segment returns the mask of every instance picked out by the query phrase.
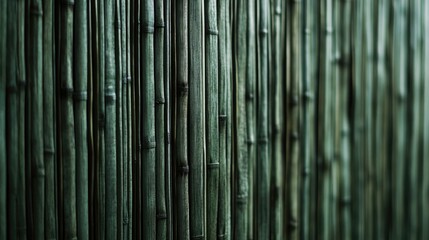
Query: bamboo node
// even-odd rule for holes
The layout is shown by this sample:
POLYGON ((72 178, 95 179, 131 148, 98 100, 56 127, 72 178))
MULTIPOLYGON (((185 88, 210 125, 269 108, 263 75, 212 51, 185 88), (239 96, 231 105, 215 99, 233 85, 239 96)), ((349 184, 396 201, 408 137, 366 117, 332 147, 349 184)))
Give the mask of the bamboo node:
POLYGON ((306 177, 310 175, 310 168, 309 167, 305 167, 302 172, 302 176, 306 177))
POLYGON ((251 138, 246 139, 246 143, 249 145, 251 145, 255 144, 255 141, 253 137, 249 137, 251 138))
POLYGON ((269 35, 268 34, 268 28, 262 28, 259 32, 260 35, 263 36, 269 35))
POLYGON ((218 234, 217 238, 220 239, 225 239, 226 238, 226 234, 222 233, 224 234, 218 234))
POLYGON ((131 76, 123 76, 122 80, 122 84, 125 85, 126 85, 131 82, 131 76))
POLYGON ((156 21, 155 29, 156 28, 165 28, 165 23, 163 19, 158 20, 160 21, 156 21))
POLYGON ((184 175, 189 173, 189 166, 187 165, 183 166, 179 166, 178 169, 178 170, 181 175, 184 175))
POLYGON ((191 239, 204 239, 204 235, 194 235, 196 236, 191 236, 191 239))
POLYGON ((304 100, 307 102, 309 102, 313 100, 313 95, 311 91, 310 90, 306 90, 308 91, 305 91, 304 96, 304 100))
POLYGON ((61 95, 64 97, 72 97, 74 92, 73 88, 66 87, 62 87, 60 90, 61 95))
POLYGON ((293 131, 290 136, 293 141, 297 141, 299 139, 299 135, 297 131, 293 131))
POLYGON ((148 34, 152 34, 154 33, 154 29, 153 25, 149 24, 151 25, 148 24, 144 26, 143 27, 143 32, 148 34))
POLYGON ((295 107, 298 106, 299 100, 297 95, 295 94, 291 97, 291 101, 290 104, 291 102, 291 107, 295 107))
POLYGON ((345 127, 341 129, 341 135, 342 137, 346 137, 349 136, 350 131, 349 130, 349 129, 345 127))
POLYGON ((258 140, 258 144, 268 144, 268 139, 269 141, 268 137, 259 137, 258 140))
POLYGON ((30 7, 30 12, 32 15, 40 17, 43 16, 43 12, 42 8, 34 4, 31 4, 30 7))
POLYGON ((282 12, 281 11, 281 7, 279 6, 278 5, 275 9, 275 14, 276 16, 280 16, 282 12))
POLYGON ((17 84, 18 88, 22 90, 23 88, 24 90, 26 86, 26 82, 25 79, 23 79, 19 78, 18 80, 17 78, 17 84))
POLYGON ((188 92, 188 85, 184 83, 180 83, 182 84, 178 84, 177 89, 178 87, 178 93, 183 96, 184 94, 185 96, 188 92))
POLYGON ((75 101, 86 101, 87 99, 87 91, 75 91, 73 97, 75 101))
POLYGON ((344 207, 350 205, 351 201, 351 198, 349 196, 345 196, 341 198, 340 201, 341 206, 344 207))
POLYGON ((156 148, 156 143, 155 138, 156 137, 153 136, 149 137, 143 141, 142 146, 143 149, 151 149, 156 148))
POLYGON ((64 6, 67 7, 74 7, 75 3, 75 1, 73 0, 64 0, 62 1, 64 6))
POLYGON ((236 203, 241 204, 246 204, 248 199, 248 195, 246 194, 238 194, 236 197, 236 203))
POLYGON ((252 100, 254 99, 254 94, 253 93, 249 93, 249 91, 246 95, 246 99, 251 101, 252 100))
POLYGON ((327 27, 323 29, 323 32, 327 35, 329 35, 333 33, 333 28, 331 27, 327 27))
POLYGON ((165 98, 163 97, 158 97, 155 99, 155 103, 158 105, 166 104, 165 103, 165 98))
POLYGON ((211 170, 214 169, 218 169, 220 165, 219 162, 214 162, 210 163, 207 163, 207 169, 211 170))
POLYGON ((310 35, 311 34, 311 30, 309 28, 305 28, 304 32, 306 36, 307 35, 310 35))
POLYGON ((45 147, 44 150, 44 154, 47 155, 54 155, 55 153, 55 149, 53 148, 45 147))
POLYGON ((159 220, 163 220, 167 219, 167 214, 165 213, 159 213, 156 215, 156 219, 159 220))
POLYGON ((292 219, 288 221, 288 225, 289 229, 296 229, 298 226, 298 224, 296 220, 294 219, 292 219))
POLYGON ((208 28, 207 33, 210 35, 217 36, 219 34, 217 29, 214 29, 208 28))
POLYGON ((227 120, 227 115, 219 115, 219 120, 222 122, 226 122, 227 120))
POLYGON ((113 105, 115 102, 116 98, 116 94, 113 88, 114 87, 108 87, 105 93, 105 99, 106 105, 113 105))

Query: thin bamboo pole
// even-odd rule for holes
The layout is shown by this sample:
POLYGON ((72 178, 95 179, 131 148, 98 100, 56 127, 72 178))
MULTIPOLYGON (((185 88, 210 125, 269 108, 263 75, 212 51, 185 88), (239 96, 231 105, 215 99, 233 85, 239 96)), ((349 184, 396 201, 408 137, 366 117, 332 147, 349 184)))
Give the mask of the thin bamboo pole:
POLYGON ((45 208, 45 168, 43 158, 43 88, 43 71, 42 66, 43 49, 42 40, 43 36, 42 1, 34 0, 30 2, 29 38, 32 41, 29 45, 28 60, 29 103, 30 103, 29 109, 31 118, 29 137, 31 166, 32 202, 33 218, 33 235, 35 239, 45 239, 45 227, 44 222, 38 219, 43 219, 45 208))
POLYGON ((133 239, 133 220, 132 216, 133 208, 133 194, 134 196, 133 187, 133 147, 133 143, 135 133, 133 130, 132 87, 132 54, 131 52, 133 48, 132 44, 133 44, 132 24, 133 18, 131 7, 131 0, 125 0, 126 38, 126 63, 127 67, 126 72, 126 96, 127 100, 125 104, 126 104, 127 126, 127 138, 123 145, 127 146, 126 165, 127 178, 124 180, 128 182, 125 189, 126 201, 126 209, 124 215, 124 224, 126 229, 124 229, 124 239, 133 239))
POLYGON ((53 19, 54 8, 53 1, 45 0, 43 3, 43 80, 43 109, 44 107, 43 120, 44 147, 45 177, 45 192, 45 233, 47 239, 55 239, 57 236, 56 199, 55 190, 56 186, 55 179, 55 162, 56 158, 55 149, 55 124, 54 101, 55 97, 54 70, 54 54, 53 19))
POLYGON ((0 1, 0 12, 1 10, 0 19, 0 83, 0 239, 7 239, 7 194, 7 182, 6 145, 6 78, 6 44, 7 40, 6 36, 7 30, 7 1, 0 1))
POLYGON ((257 144, 256 177, 256 198, 257 208, 255 223, 258 226, 256 234, 258 239, 269 239, 270 220, 269 218, 270 206, 270 185, 269 181, 270 163, 268 143, 269 142, 268 129, 268 98, 269 72, 268 57, 269 51, 268 47, 269 23, 269 15, 270 3, 266 0, 261 0, 259 4, 259 24, 258 28, 259 32, 259 56, 258 60, 259 64, 259 85, 257 113, 257 144))
POLYGON ((237 3, 235 10, 236 15, 234 19, 236 20, 235 39, 236 41, 234 46, 236 59, 235 62, 235 77, 236 75, 234 93, 235 101, 235 110, 234 135, 236 144, 234 169, 236 169, 234 173, 236 181, 234 201, 235 205, 234 230, 234 238, 239 239, 248 239, 249 218, 248 207, 249 194, 248 169, 248 155, 246 142, 247 140, 247 130, 245 97, 246 81, 246 61, 247 41, 246 37, 247 27, 247 6, 248 1, 243 0, 235 2, 237 3))
POLYGON ((77 237, 80 239, 89 239, 89 206, 88 202, 89 198, 89 183, 88 172, 89 168, 88 161, 88 142, 87 107, 87 101, 88 67, 88 17, 87 2, 80 0, 76 0, 74 21, 73 25, 74 29, 74 73, 73 77, 74 97, 74 111, 76 150, 76 197, 77 237))
POLYGON ((188 87, 189 77, 188 73, 189 69, 188 51, 188 0, 178 0, 175 5, 176 9, 175 17, 176 29, 176 47, 176 90, 177 100, 176 119, 175 117, 176 125, 175 129, 176 133, 175 145, 176 155, 176 183, 177 215, 176 219, 177 229, 177 239, 182 240, 190 238, 190 224, 189 205, 188 176, 189 172, 188 159, 188 136, 187 132, 188 120, 188 87))
POLYGON ((203 70, 203 16, 202 1, 193 0, 189 2, 189 39, 193 39, 189 43, 189 126, 191 126, 188 131, 189 137, 189 163, 190 167, 189 180, 189 189, 190 197, 189 201, 190 211, 190 232, 191 238, 203 237, 205 234, 204 207, 205 209, 204 188, 204 150, 203 133, 204 129, 203 120, 203 70))
POLYGON ((18 13, 17 18, 18 37, 17 42, 17 51, 17 74, 18 96, 18 162, 18 196, 17 223, 18 239, 27 239, 27 226, 26 203, 26 175, 25 171, 26 166, 25 135, 25 88, 26 81, 25 40, 25 0, 21 0, 17 2, 18 13))
POLYGON ((155 52, 154 56, 155 64, 155 102, 156 106, 155 113, 155 133, 157 145, 156 152, 156 211, 157 223, 156 227, 157 235, 157 239, 167 239, 167 211, 166 207, 165 166, 165 103, 164 84, 165 80, 164 75, 165 71, 164 70, 165 62, 164 58, 165 54, 164 41, 165 34, 164 33, 165 25, 164 8, 164 4, 163 0, 157 0, 155 3, 155 31, 154 46, 155 52))
POLYGON ((7 4, 7 36, 6 44, 7 48, 6 52, 7 56, 6 83, 6 95, 6 132, 6 151, 7 155, 6 159, 7 171, 7 239, 17 239, 17 198, 18 168, 18 140, 17 107, 17 53, 17 28, 16 24, 17 10, 17 5, 16 1, 9 1, 7 4))

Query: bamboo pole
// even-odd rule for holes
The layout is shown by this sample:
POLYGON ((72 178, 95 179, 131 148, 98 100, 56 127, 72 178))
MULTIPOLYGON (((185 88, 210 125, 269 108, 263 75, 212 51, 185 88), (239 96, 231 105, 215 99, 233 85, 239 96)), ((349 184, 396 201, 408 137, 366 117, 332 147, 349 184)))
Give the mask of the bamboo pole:
POLYGON ((41 239, 45 238, 45 228, 44 221, 37 221, 43 219, 45 208, 45 168, 43 158, 43 92, 42 85, 43 78, 42 59, 43 55, 42 34, 42 11, 42 1, 35 0, 30 2, 29 38, 32 41, 29 45, 28 60, 29 102, 30 104, 29 109, 31 118, 29 138, 31 166, 32 192, 33 225, 34 239, 41 239))
POLYGON ((234 201, 235 205, 234 230, 234 238, 239 239, 248 239, 249 219, 248 207, 249 193, 249 185, 248 178, 249 174, 247 144, 246 146, 247 136, 246 107, 245 102, 246 76, 246 61, 247 41, 246 37, 247 27, 247 1, 236 1, 235 18, 236 22, 235 37, 236 41, 234 46, 236 59, 235 70, 235 101, 233 101, 235 104, 234 110, 235 114, 234 131, 234 135, 236 143, 236 150, 235 154, 236 162, 234 165, 235 171, 234 173, 236 181, 234 201))
POLYGON ((176 181, 177 216, 176 220, 177 228, 177 239, 182 240, 190 238, 190 227, 188 177, 189 170, 188 161, 188 136, 187 132, 188 120, 188 87, 189 77, 188 73, 189 69, 188 51, 188 0, 178 0, 176 4, 175 22, 176 26, 176 65, 177 63, 176 72, 177 105, 176 114, 176 137, 175 141, 176 145, 176 181))
POLYGON ((205 72, 206 96, 205 100, 206 106, 205 110, 206 128, 206 145, 207 151, 206 155, 207 161, 206 171, 207 177, 207 239, 216 239, 217 227, 219 184, 219 109, 218 88, 219 84, 218 61, 218 28, 217 23, 216 0, 208 0, 207 4, 205 4, 205 19, 206 23, 205 30, 205 72))
POLYGON ((17 107, 17 53, 17 28, 16 24, 17 10, 17 5, 16 1, 9 1, 7 4, 7 36, 6 44, 7 48, 6 53, 8 57, 7 61, 6 78, 6 132, 6 151, 7 155, 6 159, 7 171, 7 239, 17 239, 17 203, 18 163, 18 140, 17 107))
POLYGON ((258 226, 256 234, 258 239, 269 239, 269 227, 270 221, 269 217, 270 207, 269 197, 270 191, 269 176, 270 168, 269 170, 270 163, 268 143, 269 142, 268 129, 268 88, 269 76, 268 53, 269 15, 270 3, 266 0, 261 0, 259 4, 259 57, 259 85, 257 115, 257 144, 256 177, 256 198, 257 208, 255 226, 258 226))
POLYGON ((203 120, 203 70, 203 14, 202 1, 194 0, 189 2, 189 39, 193 39, 189 43, 189 120, 189 133, 189 163, 190 167, 189 180, 189 189, 190 197, 189 201, 190 211, 190 232, 191 238, 196 238, 205 236, 204 207, 205 209, 204 188, 205 184, 203 167, 204 163, 203 133, 204 129, 203 120))
POLYGON ((80 239, 89 239, 89 206, 88 202, 89 198, 88 155, 88 144, 87 105, 88 64, 88 17, 87 2, 80 0, 76 0, 74 21, 73 25, 74 29, 74 73, 73 77, 74 97, 74 112, 76 148, 76 197, 77 237, 80 239))
POLYGON ((44 107, 43 120, 44 156, 46 174, 45 191, 45 233, 47 239, 55 239, 57 235, 56 202, 55 190, 56 186, 55 179, 55 163, 56 157, 55 152, 55 124, 54 101, 55 97, 54 72, 54 49, 53 26, 53 2, 49 0, 45 0, 43 3, 43 80, 43 109, 44 107))
POLYGON ((6 46, 7 39, 6 37, 7 29, 7 1, 0 1, 0 12, 1 10, 0 19, 0 83, 0 238, 5 239, 7 238, 7 194, 7 175, 6 171, 7 167, 6 160, 6 96, 6 46))
POLYGON ((157 0, 155 3, 155 31, 154 46, 155 52, 154 56, 155 66, 155 102, 156 106, 155 113, 155 133, 157 145, 156 152, 156 209, 157 223, 156 227, 157 235, 157 239, 167 239, 167 211, 166 207, 165 166, 165 114, 164 73, 165 60, 164 59, 164 35, 165 24, 164 9, 164 2, 161 0, 157 0))
POLYGON ((26 176, 25 169, 26 171, 25 130, 25 92, 26 88, 25 86, 26 82, 25 39, 25 1, 22 0, 17 2, 18 13, 17 18, 18 37, 17 42, 18 46, 17 47, 17 75, 18 97, 18 163, 18 196, 17 223, 18 239, 27 239, 27 226, 26 203, 26 176))

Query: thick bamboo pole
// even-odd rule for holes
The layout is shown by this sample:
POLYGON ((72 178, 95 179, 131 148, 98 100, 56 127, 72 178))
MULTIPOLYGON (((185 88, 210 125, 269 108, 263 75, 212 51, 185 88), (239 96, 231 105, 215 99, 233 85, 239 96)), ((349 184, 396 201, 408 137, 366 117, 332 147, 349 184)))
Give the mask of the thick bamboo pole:
MULTIPOLYGON (((29 109, 31 119, 29 129, 30 129, 29 138, 30 149, 29 156, 31 160, 31 186, 33 218, 33 235, 35 239, 45 239, 45 222, 39 220, 44 218, 45 200, 44 202, 45 192, 45 169, 43 157, 43 77, 43 71, 42 66, 43 62, 43 49, 42 40, 43 22, 42 15, 43 17, 42 1, 34 0, 30 2, 29 36, 28 37, 31 41, 28 46, 29 50, 28 55, 28 71, 29 109)), ((71 165, 69 170, 74 171, 71 165)), ((68 20, 65 16, 63 20, 68 20)), ((72 224, 67 225, 71 226, 72 224)))
POLYGON ((189 123, 190 127, 188 132, 189 136, 189 164, 190 168, 189 179, 189 184, 190 228, 190 232, 191 238, 197 238, 205 235, 205 231, 204 210, 205 206, 204 189, 204 172, 203 168, 204 164, 203 133, 204 129, 203 120, 203 41, 203 14, 202 1, 194 0, 189 1, 189 39, 193 39, 189 43, 189 123))
POLYGON ((249 217, 248 201, 249 197, 248 169, 248 155, 246 142, 247 140, 247 129, 245 97, 246 87, 246 61, 247 41, 246 37, 247 27, 247 7, 248 1, 242 0, 236 2, 235 14, 236 28, 233 30, 236 32, 235 37, 236 42, 234 47, 236 59, 235 62, 235 87, 234 91, 235 103, 234 109, 235 115, 234 130, 234 134, 236 145, 235 155, 236 163, 234 163, 235 186, 234 197, 235 208, 234 227, 234 238, 239 239, 248 239, 249 217))
POLYGON ((0 238, 5 239, 7 238, 7 194, 7 181, 6 148, 6 68, 6 45, 7 37, 6 39, 7 27, 7 1, 1 1, 0 4, 0 59, 0 238))
POLYGON ((188 73, 189 69, 188 51, 188 0, 180 0, 176 2, 176 11, 175 15, 176 33, 175 39, 176 39, 176 93, 177 97, 176 124, 175 130, 176 130, 175 148, 176 152, 176 183, 177 215, 176 219, 177 229, 177 239, 181 240, 190 239, 190 224, 189 205, 188 176, 189 172, 188 159, 188 135, 187 131, 188 123, 188 87, 189 77, 188 73))
POLYGON ((218 103, 219 99, 218 98, 219 75, 218 70, 218 33, 216 4, 216 0, 208 0, 205 5, 205 45, 205 84, 206 96, 205 100, 206 106, 205 110, 206 128, 206 144, 207 152, 206 156, 207 160, 206 164, 207 184, 207 239, 216 239, 217 228, 219 181, 219 121, 218 114, 219 110, 218 103))
POLYGON ((54 75, 55 71, 54 56, 54 19, 53 21, 54 8, 53 1, 49 0, 45 0, 43 3, 43 80, 43 106, 44 110, 43 119, 44 149, 44 157, 46 173, 45 191, 45 233, 47 239, 53 239, 57 238, 57 220, 56 197, 55 190, 56 186, 55 167, 56 154, 55 147, 55 114, 54 110, 55 106, 55 80, 54 75))
POLYGON ((80 239, 89 239, 89 183, 88 172, 89 168, 88 161, 88 136, 87 113, 87 104, 88 64, 88 17, 87 2, 80 0, 76 0, 74 21, 73 25, 74 29, 74 73, 73 77, 74 101, 74 111, 76 150, 76 184, 77 228, 77 237, 80 239))
POLYGON ((156 152, 156 208, 157 226, 156 224, 157 239, 167 239, 167 220, 166 197, 166 192, 165 175, 166 171, 165 166, 165 107, 165 102, 164 85, 165 79, 164 74, 165 58, 164 38, 165 36, 164 31, 165 27, 164 6, 163 0, 157 0, 155 3, 155 31, 154 46, 155 52, 154 56, 155 64, 155 102, 156 106, 155 113, 155 133, 157 145, 156 152))
POLYGON ((17 1, 8 1, 7 6, 7 37, 6 44, 7 48, 6 52, 7 58, 6 81, 6 96, 6 109, 6 131, 4 132, 6 135, 6 157, 7 183, 7 239, 17 239, 17 198, 18 168, 18 135, 17 112, 17 30, 16 22, 17 14, 17 1))
POLYGON ((259 53, 258 57, 259 67, 259 85, 257 113, 257 144, 256 177, 256 198, 257 208, 255 223, 258 226, 256 235, 258 239, 269 239, 269 227, 270 221, 269 217, 270 209, 270 186, 269 181, 270 163, 268 143, 269 142, 268 129, 268 101, 269 71, 268 58, 269 50, 268 46, 269 24, 269 15, 270 3, 266 0, 261 0, 259 3, 259 23, 258 27, 259 33, 259 40, 258 49, 259 53))

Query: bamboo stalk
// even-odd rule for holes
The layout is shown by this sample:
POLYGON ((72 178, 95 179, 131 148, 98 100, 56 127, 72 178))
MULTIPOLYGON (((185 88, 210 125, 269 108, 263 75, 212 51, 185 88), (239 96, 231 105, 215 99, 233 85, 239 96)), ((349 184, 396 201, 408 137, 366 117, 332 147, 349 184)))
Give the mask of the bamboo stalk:
POLYGON ((16 24, 17 10, 17 5, 16 1, 9 1, 7 4, 7 36, 6 44, 7 48, 6 53, 8 57, 8 62, 6 72, 6 132, 6 148, 7 158, 6 156, 7 170, 7 239, 17 239, 17 204, 18 162, 18 140, 17 107, 17 53, 16 55, 17 47, 17 28, 16 24))
POLYGON ((176 151, 176 185, 177 189, 176 193, 177 205, 177 216, 176 220, 177 228, 177 239, 182 240, 190 238, 190 232, 189 228, 190 224, 189 212, 188 177, 189 170, 188 161, 188 133, 187 135, 188 117, 188 60, 188 0, 180 0, 175 3, 176 11, 175 15, 176 33, 176 61, 177 66, 176 71, 177 106, 176 113, 176 137, 175 141, 176 145, 175 149, 176 151))
POLYGON ((165 59, 164 58, 164 35, 165 24, 164 9, 164 4, 163 0, 157 0, 155 3, 155 30, 154 47, 155 51, 154 55, 155 67, 155 102, 156 106, 155 111, 155 133, 157 145, 156 152, 156 215, 157 219, 156 232, 156 239, 167 239, 167 213, 166 204, 165 163, 165 105, 164 82, 165 81, 164 74, 165 59))
POLYGON ((218 117, 219 113, 218 90, 219 83, 218 62, 218 28, 217 23, 216 0, 208 0, 207 4, 205 4, 205 19, 206 23, 205 30, 205 57, 206 63, 205 68, 206 100, 205 116, 206 122, 206 143, 207 153, 206 155, 207 161, 206 171, 207 177, 207 239, 216 239, 217 231, 218 202, 219 190, 219 121, 218 117))
POLYGON ((0 4, 0 45, 0 239, 7 239, 7 195, 7 180, 6 147, 6 68, 6 44, 7 40, 6 36, 7 30, 7 1, 1 1, 0 4))
POLYGON ((80 0, 76 0, 74 21, 73 25, 74 29, 74 54, 74 80, 73 84, 74 90, 74 110, 76 149, 76 203, 77 211, 76 215, 77 219, 77 237, 80 239, 89 239, 89 209, 88 202, 89 198, 88 193, 89 193, 88 162, 87 105, 88 60, 88 27, 88 17, 87 2, 80 0))
POLYGON ((25 170, 26 170, 25 131, 25 91, 26 77, 25 54, 25 36, 24 38, 25 30, 25 1, 17 1, 18 14, 17 19, 18 37, 17 42, 18 46, 17 47, 17 74, 18 96, 18 163, 18 196, 17 223, 18 239, 27 239, 27 227, 26 204, 26 175, 25 170))
POLYGON ((127 108, 127 139, 124 143, 127 147, 127 173, 128 179, 125 180, 128 182, 126 190, 127 201, 125 214, 124 219, 125 224, 127 229, 124 233, 124 239, 133 239, 133 220, 132 216, 133 208, 133 194, 134 196, 133 187, 133 150, 133 142, 135 133, 133 129, 132 88, 132 54, 131 52, 133 48, 133 36, 132 32, 133 26, 132 24, 133 18, 131 7, 131 1, 125 1, 126 21, 126 51, 127 71, 126 69, 127 87, 126 92, 127 96, 127 100, 126 104, 127 108))
POLYGON ((234 131, 234 135, 236 143, 236 150, 235 154, 236 162, 234 165, 235 172, 234 173, 236 181, 234 201, 235 205, 234 234, 234 238, 239 239, 248 239, 249 219, 248 206, 249 194, 248 155, 246 141, 248 140, 246 134, 247 129, 245 97, 246 81, 246 60, 247 42, 246 38, 247 24, 247 1, 241 0, 243 1, 237 1, 235 11, 236 15, 234 19, 236 19, 236 29, 233 29, 236 33, 235 37, 236 41, 234 46, 236 58, 235 73, 236 71, 235 87, 235 105, 234 110, 235 114, 234 131))
POLYGON ((54 72, 54 58, 53 17, 53 2, 49 0, 45 0, 43 3, 43 82, 43 105, 44 111, 43 115, 44 151, 44 157, 46 173, 45 191, 45 233, 47 239, 55 239, 57 235, 56 203, 55 190, 56 186, 55 181, 55 163, 56 157, 55 152, 55 125, 54 102, 55 97, 54 72))
POLYGON ((35 239, 41 239, 45 238, 45 229, 44 221, 36 221, 43 218, 45 209, 45 168, 43 158, 43 93, 42 86, 43 76, 42 59, 43 55, 42 34, 42 11, 42 1, 35 0, 30 2, 29 38, 32 44, 29 44, 28 61, 29 101, 30 105, 29 108, 31 119, 29 128, 30 130, 29 137, 31 166, 32 200, 34 236, 35 239))
POLYGON ((217 219, 218 223, 217 232, 217 239, 224 239, 226 236, 226 229, 227 219, 226 210, 228 202, 226 202, 227 186, 227 168, 226 157, 227 151, 226 147, 227 141, 226 136, 227 132, 227 120, 228 118, 226 104, 227 106, 227 74, 228 76, 227 67, 227 53, 226 49, 227 41, 226 27, 227 21, 226 4, 226 0, 219 0, 217 6, 217 10, 219 33, 218 44, 219 62, 218 81, 219 79, 218 90, 219 130, 219 184, 218 207, 218 214, 217 219))
MULTIPOLYGON (((283 150, 282 143, 283 123, 282 119, 283 113, 282 105, 283 99, 283 78, 281 65, 282 65, 281 43, 282 35, 282 1, 276 0, 272 8, 273 30, 273 70, 272 68, 273 74, 273 84, 272 88, 273 94, 272 112, 273 116, 271 123, 272 133, 272 147, 271 184, 271 190, 272 192, 270 214, 272 221, 270 232, 270 237, 273 239, 283 239, 284 237, 283 232, 284 218, 283 214, 284 210, 283 176, 283 150)), ((247 128, 250 128, 251 123, 249 123, 247 128)))
POLYGON ((257 136, 258 140, 257 151, 256 174, 256 196, 257 208, 256 216, 257 236, 258 239, 269 239, 270 220, 269 218, 270 206, 270 186, 269 182, 270 178, 269 159, 269 150, 268 145, 269 141, 268 130, 268 86, 269 76, 268 53, 269 15, 270 3, 266 0, 261 0, 259 4, 259 69, 259 83, 257 119, 257 136))

